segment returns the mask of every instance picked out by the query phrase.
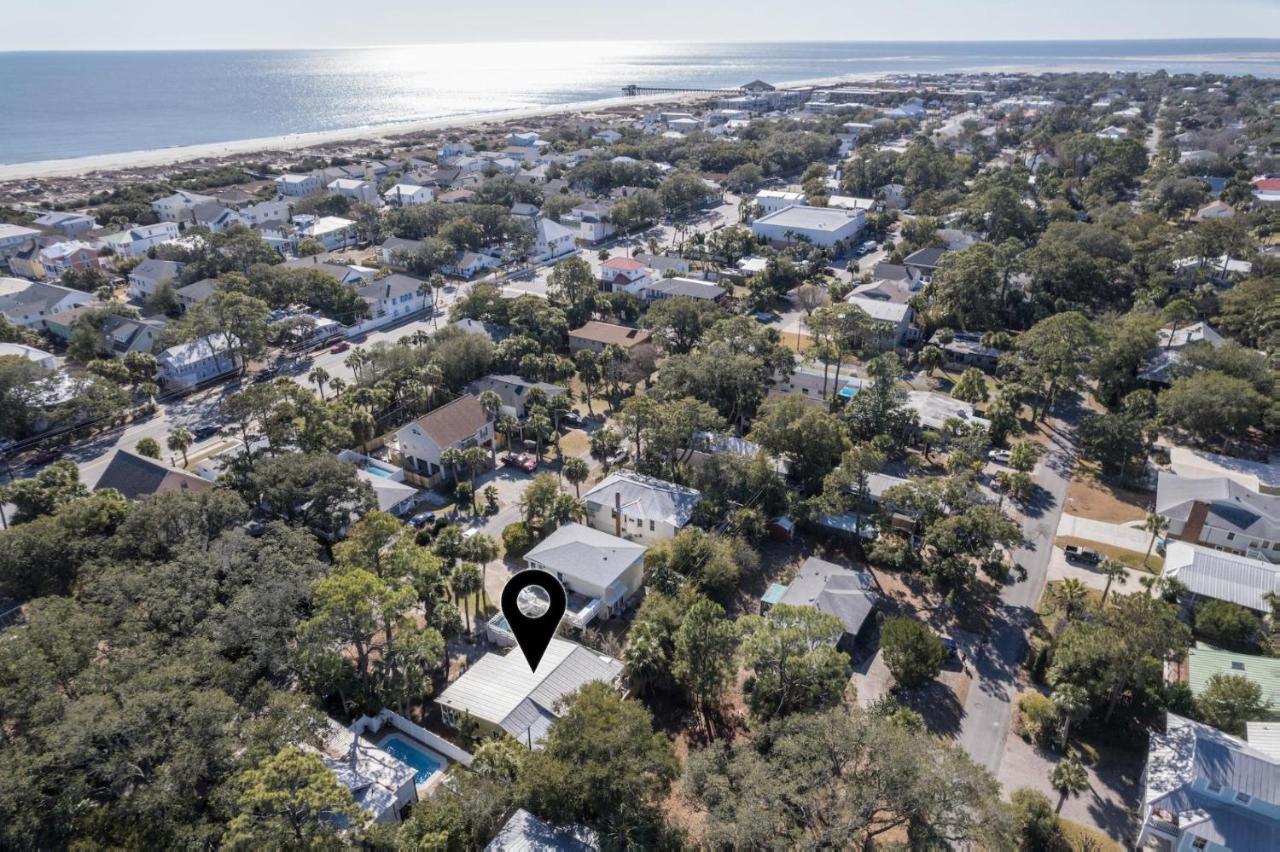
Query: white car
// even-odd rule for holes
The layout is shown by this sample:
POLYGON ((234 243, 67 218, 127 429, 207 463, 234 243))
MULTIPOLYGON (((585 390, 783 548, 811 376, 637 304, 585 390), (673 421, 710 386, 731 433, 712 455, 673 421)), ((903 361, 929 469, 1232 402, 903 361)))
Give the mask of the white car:
POLYGON ((999 464, 1006 465, 1011 461, 1011 451, 1004 449, 993 449, 988 454, 988 459, 999 464))

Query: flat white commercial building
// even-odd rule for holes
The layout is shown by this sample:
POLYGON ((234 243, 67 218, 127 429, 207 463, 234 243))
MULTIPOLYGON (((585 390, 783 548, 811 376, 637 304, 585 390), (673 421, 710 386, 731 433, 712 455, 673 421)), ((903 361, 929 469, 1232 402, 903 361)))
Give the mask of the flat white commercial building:
POLYGON ((859 209, 853 211, 793 205, 758 219, 751 225, 752 232, 758 237, 776 243, 810 242, 814 245, 834 249, 838 252, 853 245, 864 227, 865 213, 859 209))

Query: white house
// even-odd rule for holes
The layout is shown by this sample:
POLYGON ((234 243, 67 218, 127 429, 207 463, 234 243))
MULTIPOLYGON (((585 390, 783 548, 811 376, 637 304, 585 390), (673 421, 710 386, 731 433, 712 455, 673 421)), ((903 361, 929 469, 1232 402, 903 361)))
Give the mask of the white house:
POLYGON ((651 283, 650 270, 644 262, 634 258, 619 256, 610 258, 602 263, 599 277, 602 289, 608 292, 624 291, 639 296, 643 289, 651 283))
POLYGON ((1141 826, 1134 848, 1173 850, 1272 850, 1280 848, 1280 758, 1210 726, 1168 713, 1164 732, 1151 733, 1146 767, 1142 777, 1144 787, 1140 814, 1141 826))
POLYGON ((375 205, 379 203, 379 197, 376 184, 370 181, 347 178, 339 178, 329 183, 327 187, 329 194, 343 196, 351 199, 356 202, 375 205))
POLYGON ((593 528, 624 538, 649 544, 672 538, 690 522, 694 506, 701 500, 701 493, 693 489, 623 469, 612 474, 583 495, 587 521, 593 528))
POLYGON ((384 192, 382 197, 386 203, 397 206, 410 206, 430 203, 434 198, 434 193, 431 188, 405 183, 399 183, 384 192))
POLYGON ((131 299, 140 301, 150 297, 163 285, 167 283, 171 285, 176 281, 183 267, 183 263, 148 258, 135 267, 128 275, 128 294, 131 299))
POLYGON ((536 669, 531 670, 524 656, 516 649, 504 655, 486 653, 436 698, 444 722, 456 727, 467 717, 478 723, 481 733, 506 732, 527 748, 539 748, 552 722, 561 712, 562 700, 589 683, 602 682, 616 686, 622 674, 623 664, 618 660, 569 641, 553 637, 536 669))
POLYGON ((976 415, 974 407, 970 404, 945 395, 928 391, 913 391, 907 391, 906 405, 917 413, 921 427, 934 430, 943 430, 949 420, 958 420, 964 423, 989 428, 991 422, 976 415))
POLYGON ((464 449, 475 446, 488 447, 492 445, 494 435, 492 419, 474 395, 467 394, 416 419, 396 431, 396 442, 406 468, 424 477, 434 477, 445 472, 441 462, 441 455, 447 448, 464 449))
POLYGON ((606 239, 614 234, 616 230, 609 218, 610 210, 610 205, 598 202, 589 202, 574 208, 566 218, 576 221, 579 226, 579 237, 589 243, 595 243, 606 239))
POLYGON ((574 626, 582 628, 597 617, 608 618, 626 610, 633 601, 641 588, 643 576, 643 559, 648 547, 577 523, 570 523, 560 527, 526 554, 525 561, 528 567, 544 570, 557 577, 569 593, 587 599, 583 605, 571 607, 572 612, 566 614, 574 626))
POLYGON ((401 516, 417 503, 420 490, 406 483, 405 470, 389 463, 381 461, 351 450, 342 450, 337 455, 338 460, 355 464, 358 478, 369 484, 374 493, 378 510, 401 516))
POLYGON ((180 233, 178 223, 171 221, 165 221, 150 225, 136 227, 103 237, 96 243, 102 248, 109 248, 119 254, 131 257, 143 256, 152 248, 165 242, 178 239, 180 233))
POLYGON ((57 313, 94 302, 94 298, 91 294, 58 285, 13 278, 0 278, 0 314, 16 325, 38 329, 45 329, 45 320, 57 313))
POLYGON ((762 215, 772 214, 791 206, 802 206, 806 204, 806 195, 802 192, 764 189, 757 192, 754 199, 755 205, 760 208, 762 215))
POLYGON ((168 389, 186 389, 234 371, 240 367, 240 359, 231 352, 230 339, 224 333, 216 333, 168 348, 157 356, 161 383, 168 389))
POLYGON ((214 197, 182 190, 178 190, 172 194, 155 200, 151 204, 151 208, 162 221, 178 222, 191 220, 193 210, 201 205, 218 203, 214 197))
POLYGON ((839 254, 854 244, 863 228, 865 217, 864 211, 858 210, 851 211, 803 206, 789 206, 754 221, 751 225, 752 232, 759 238, 780 244, 792 244, 803 241, 819 246, 833 249, 839 254))
POLYGON ((884 351, 901 346, 909 328, 913 311, 909 304, 855 295, 851 295, 847 301, 867 314, 873 322, 873 335, 876 346, 884 351))
POLYGON ((53 354, 24 344, 0 342, 0 357, 20 357, 46 370, 54 370, 57 366, 57 358, 53 354))
MULTIPOLYGON (((300 221, 294 246, 303 239, 313 239, 321 243, 327 251, 335 251, 354 246, 357 240, 356 222, 335 215, 316 218, 309 217, 305 223, 300 221)), ((300 220, 304 217, 296 217, 300 220)))
POLYGON ((318 176, 311 174, 282 174, 274 180, 278 194, 287 197, 303 197, 320 192, 323 188, 323 184, 318 176))
POLYGON ((248 226, 256 228, 267 222, 288 222, 291 217, 290 203, 282 199, 275 199, 260 202, 240 208, 238 212, 239 216, 248 226))
POLYGON ((554 850, 558 852, 599 852, 601 847, 598 837, 592 829, 578 824, 556 826, 541 820, 523 808, 518 808, 484 849, 484 852, 531 852, 535 850, 554 850))
POLYGON ((1228 476, 1196 478, 1186 477, 1162 470, 1158 475, 1155 511, 1169 520, 1169 537, 1273 563, 1280 563, 1280 496, 1256 492, 1236 479, 1228 476))
POLYGON ((0 257, 6 257, 23 248, 33 240, 42 234, 39 230, 14 224, 0 223, 0 257))
POLYGON ((422 311, 430 304, 429 287, 424 288, 425 280, 398 273, 394 273, 381 279, 377 279, 358 287, 356 291, 370 307, 370 318, 360 326, 362 330, 379 327, 422 311))
POLYGON ((608 144, 615 144, 623 138, 620 132, 610 129, 603 129, 593 134, 591 138, 597 140, 602 141, 608 144))
POLYGON ((576 232, 550 219, 539 217, 535 223, 535 235, 532 252, 535 259, 543 262, 567 256, 576 250, 576 232))

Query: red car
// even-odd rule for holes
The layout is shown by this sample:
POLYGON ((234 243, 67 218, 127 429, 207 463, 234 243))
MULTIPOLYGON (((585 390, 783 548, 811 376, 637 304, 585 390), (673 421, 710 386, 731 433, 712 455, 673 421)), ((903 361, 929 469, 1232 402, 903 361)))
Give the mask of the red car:
POLYGON ((348 350, 351 348, 350 343, 346 341, 343 341, 336 344, 329 349, 330 354, 339 354, 348 350))
POLYGON ((515 467, 530 473, 536 470, 537 466, 537 460, 534 456, 527 454, 520 454, 510 453, 503 456, 501 460, 504 465, 511 467, 515 467))

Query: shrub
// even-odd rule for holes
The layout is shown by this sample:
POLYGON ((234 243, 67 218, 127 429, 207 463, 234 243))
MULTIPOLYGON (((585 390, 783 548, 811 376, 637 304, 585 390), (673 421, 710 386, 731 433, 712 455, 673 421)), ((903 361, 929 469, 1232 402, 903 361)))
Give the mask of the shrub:
POLYGON ((1021 849, 1030 850, 1043 850, 1056 848, 1060 839, 1060 830, 1058 818, 1049 799, 1042 793, 1032 788, 1021 788, 1014 791, 1010 797, 1011 808, 1017 831, 1021 849))
POLYGON ((899 683, 908 688, 922 684, 938 674, 946 657, 946 650, 941 640, 925 625, 911 618, 898 616, 886 619, 883 626, 881 644, 886 665, 899 683))
POLYGON ((1197 607, 1195 614, 1195 633, 1213 643, 1230 646, 1244 646, 1252 644, 1260 628, 1260 620, 1252 611, 1244 607, 1227 601, 1217 600, 1210 600, 1197 607))
POLYGON ((1039 744, 1047 743, 1056 735, 1059 721, 1057 708, 1049 698, 1037 692, 1030 692, 1023 695, 1018 702, 1020 718, 1024 732, 1039 744))
POLYGON ((513 559, 519 559, 537 543, 537 538, 529 527, 522 520, 509 525, 503 530, 502 537, 506 556, 513 559))

